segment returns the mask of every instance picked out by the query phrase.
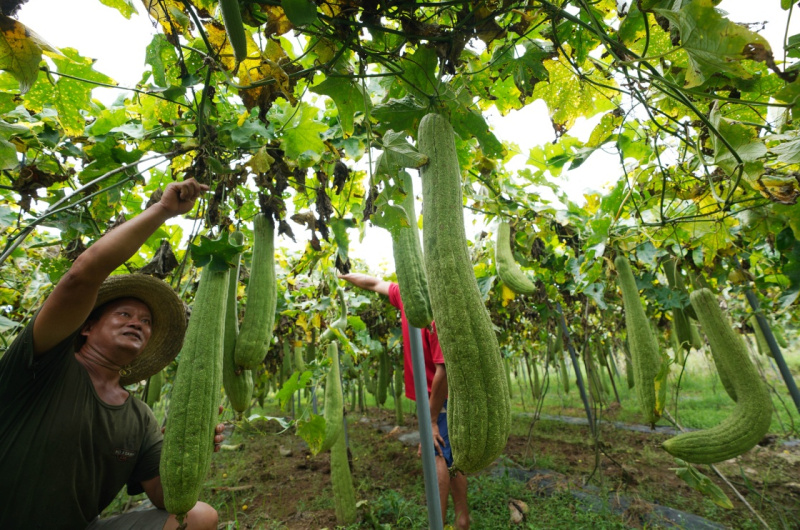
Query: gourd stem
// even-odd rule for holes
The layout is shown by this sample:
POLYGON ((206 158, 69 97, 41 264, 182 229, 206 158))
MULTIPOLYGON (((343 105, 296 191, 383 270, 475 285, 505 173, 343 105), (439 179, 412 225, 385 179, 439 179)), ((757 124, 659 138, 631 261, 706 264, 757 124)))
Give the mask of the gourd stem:
POLYGON ((414 384, 416 395, 416 404, 421 446, 424 482, 428 512, 428 521, 430 530, 442 530, 443 525, 433 441, 426 376, 426 372, 423 355, 421 331, 413 326, 408 326, 409 330, 414 384))

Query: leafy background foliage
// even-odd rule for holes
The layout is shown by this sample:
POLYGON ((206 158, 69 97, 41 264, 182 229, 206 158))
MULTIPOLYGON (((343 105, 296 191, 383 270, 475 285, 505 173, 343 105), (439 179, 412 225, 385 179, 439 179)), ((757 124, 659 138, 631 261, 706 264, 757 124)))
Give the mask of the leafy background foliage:
MULTIPOLYGON (((521 331, 546 345, 558 303, 579 332, 616 330, 619 301, 609 265, 618 252, 635 260, 652 317, 667 330, 672 306, 687 303, 665 285, 660 267, 667 257, 679 257, 688 280, 708 284, 738 298, 743 285, 755 285, 764 305, 781 321, 795 320, 793 308, 800 293, 800 217, 798 213, 800 142, 794 121, 799 91, 795 66, 800 36, 787 35, 783 50, 773 50, 756 29, 734 23, 709 0, 644 0, 629 4, 609 0, 390 2, 347 0, 259 0, 240 3, 247 33, 247 59, 236 64, 215 0, 102 0, 125 17, 146 12, 161 30, 148 45, 141 81, 109 105, 92 98, 92 88, 115 84, 76 49, 51 47, 7 14, 0 19, 0 135, 3 328, 10 337, 78 254, 108 228, 141 210, 168 182, 193 176, 213 189, 189 220, 163 227, 124 268, 161 267, 163 275, 190 298, 196 276, 185 250, 202 235, 214 239, 236 227, 248 231, 249 220, 260 210, 275 218, 283 237, 306 243, 302 253, 280 255, 288 293, 302 280, 321 287, 331 267, 350 269, 349 241, 380 227, 391 230, 409 221, 395 208, 404 194, 397 171, 426 163, 414 147, 417 125, 428 111, 446 114, 456 131, 466 207, 487 224, 502 216, 515 225, 515 257, 541 288, 538 296, 515 299, 495 278, 491 234, 477 234, 472 243, 476 271, 494 319, 508 341, 521 331), (539 100, 547 105, 555 140, 531 149, 523 169, 509 169, 518 146, 498 140, 485 116, 519 110, 539 100), (569 199, 559 179, 600 153, 615 154, 617 182, 577 204, 569 199), (585 141, 570 133, 581 117, 597 123, 585 141)), ((296 324, 297 297, 287 293, 282 315, 296 324)))

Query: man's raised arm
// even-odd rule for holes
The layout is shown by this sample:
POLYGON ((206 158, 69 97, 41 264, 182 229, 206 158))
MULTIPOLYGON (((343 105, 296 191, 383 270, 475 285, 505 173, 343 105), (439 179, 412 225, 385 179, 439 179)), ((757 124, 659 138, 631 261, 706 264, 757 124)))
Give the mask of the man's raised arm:
POLYGON ((363 274, 353 273, 343 274, 339 274, 338 277, 360 288, 372 291, 388 296, 391 282, 363 274))
POLYGON ((105 234, 75 260, 69 270, 61 279, 47 299, 35 320, 33 331, 34 353, 39 354, 48 351, 79 328, 89 315, 95 302, 100 285, 113 271, 131 257, 152 234, 169 218, 189 212, 200 195, 208 190, 208 186, 200 184, 192 178, 184 181, 168 185, 159 202, 105 234))

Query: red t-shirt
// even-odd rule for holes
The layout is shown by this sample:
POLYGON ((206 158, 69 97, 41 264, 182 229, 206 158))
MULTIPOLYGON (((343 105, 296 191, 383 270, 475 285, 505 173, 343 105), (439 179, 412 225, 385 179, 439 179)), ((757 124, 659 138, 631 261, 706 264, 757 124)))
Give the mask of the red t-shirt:
MULTIPOLYGON (((409 329, 401 299, 399 286, 393 282, 389 289, 389 300, 392 305, 400 310, 401 314, 403 339, 404 363, 404 377, 406 396, 412 400, 416 400, 413 376, 411 354, 409 329)), ((433 332, 426 329, 421 330, 423 353, 426 371, 427 389, 430 394, 435 373, 435 364, 444 364, 444 359, 435 329, 435 322, 432 326, 433 332)))

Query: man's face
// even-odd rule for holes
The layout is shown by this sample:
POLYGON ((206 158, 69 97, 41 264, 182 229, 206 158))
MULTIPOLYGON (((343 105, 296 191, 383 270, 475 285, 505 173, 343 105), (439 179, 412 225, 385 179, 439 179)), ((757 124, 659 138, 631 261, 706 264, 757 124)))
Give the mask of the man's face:
POLYGON ((151 335, 152 327, 152 317, 148 306, 140 300, 133 298, 122 298, 108 303, 99 318, 86 324, 81 332, 86 338, 86 343, 111 357, 129 357, 131 361, 144 349, 151 335))

